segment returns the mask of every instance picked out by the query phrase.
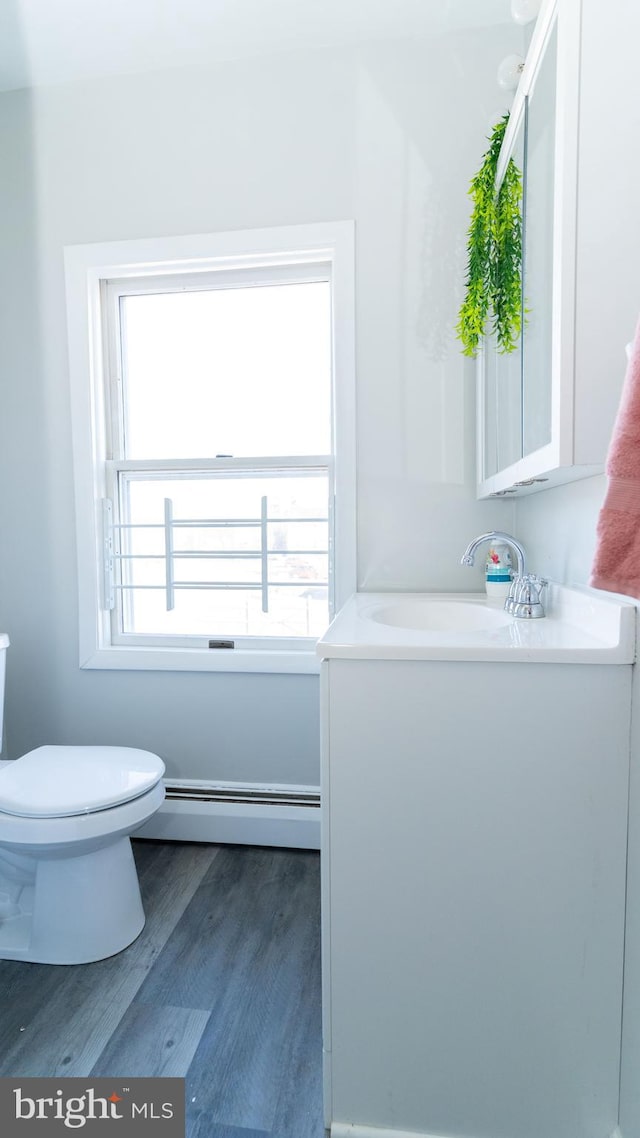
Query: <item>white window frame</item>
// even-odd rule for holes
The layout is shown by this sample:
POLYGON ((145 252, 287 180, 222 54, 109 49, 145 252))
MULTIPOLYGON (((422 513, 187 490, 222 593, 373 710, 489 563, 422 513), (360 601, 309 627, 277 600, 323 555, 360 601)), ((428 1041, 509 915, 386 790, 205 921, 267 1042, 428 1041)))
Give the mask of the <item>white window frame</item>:
POLYGON ((347 221, 276 228, 65 247, 65 265, 74 462, 78 568, 80 667, 91 669, 224 671, 315 673, 320 669, 313 644, 304 649, 287 647, 239 648, 219 652, 200 647, 153 647, 142 644, 122 646, 112 642, 110 617, 103 604, 103 500, 109 497, 109 464, 104 373, 104 335, 101 294, 107 280, 252 268, 329 265, 331 284, 333 340, 333 479, 335 492, 329 538, 335 554, 332 586, 336 611, 356 589, 354 223, 347 221))

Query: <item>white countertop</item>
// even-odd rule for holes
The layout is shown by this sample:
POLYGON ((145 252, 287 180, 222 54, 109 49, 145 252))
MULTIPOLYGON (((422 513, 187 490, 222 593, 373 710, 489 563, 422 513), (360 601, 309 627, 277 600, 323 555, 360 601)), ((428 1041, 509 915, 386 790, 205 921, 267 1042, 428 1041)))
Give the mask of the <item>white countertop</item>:
MULTIPOLYGON (((356 593, 348 600, 318 643, 317 652, 322 659, 420 660, 549 663, 631 664, 635 657, 636 606, 592 589, 550 585, 545 596, 547 617, 536 620, 511 619, 501 627, 477 631, 415 629, 382 623, 372 617, 376 610, 423 600, 473 603, 483 607, 488 603, 484 594, 356 593)), ((488 607, 500 610, 501 604, 490 603, 488 607)))

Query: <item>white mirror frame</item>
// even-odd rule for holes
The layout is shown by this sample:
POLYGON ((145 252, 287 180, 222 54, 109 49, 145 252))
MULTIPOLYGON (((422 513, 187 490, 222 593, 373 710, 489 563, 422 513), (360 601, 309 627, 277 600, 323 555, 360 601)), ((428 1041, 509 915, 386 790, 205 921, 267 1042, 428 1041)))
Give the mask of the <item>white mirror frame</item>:
POLYGON ((479 352, 477 374, 478 407, 477 422, 478 498, 542 489, 556 481, 567 481, 567 475, 554 479, 553 472, 573 466, 573 396, 576 229, 580 11, 580 0, 545 0, 538 18, 512 108, 497 166, 496 188, 501 184, 522 123, 527 99, 533 92, 550 37, 557 20, 559 61, 556 110, 553 301, 552 332, 552 409, 551 442, 490 477, 485 477, 485 368, 483 351, 479 352), (559 377, 565 377, 566 382, 558 383, 559 377))

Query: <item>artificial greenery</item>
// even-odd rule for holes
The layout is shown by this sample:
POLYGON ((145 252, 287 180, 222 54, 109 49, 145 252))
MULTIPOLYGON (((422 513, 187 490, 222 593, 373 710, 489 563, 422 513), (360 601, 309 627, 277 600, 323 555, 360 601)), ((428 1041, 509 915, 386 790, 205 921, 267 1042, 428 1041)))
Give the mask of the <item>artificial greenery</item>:
POLYGON ((490 146, 483 158, 480 169, 471 182, 469 193, 473 200, 473 209, 468 234, 468 263, 465 299, 460 311, 456 332, 463 345, 463 354, 474 357, 490 319, 500 352, 511 352, 518 346, 522 320, 522 175, 514 160, 510 159, 499 190, 495 191, 497 163, 509 118, 508 112, 495 126, 490 136, 490 146))

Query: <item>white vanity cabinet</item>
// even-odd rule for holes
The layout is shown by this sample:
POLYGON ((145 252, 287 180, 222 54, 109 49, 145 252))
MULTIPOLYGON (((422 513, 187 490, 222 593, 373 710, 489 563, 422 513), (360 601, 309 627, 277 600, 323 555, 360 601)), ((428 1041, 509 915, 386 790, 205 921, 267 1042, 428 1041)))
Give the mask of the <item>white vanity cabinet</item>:
POLYGON ((519 355, 497 356, 489 336, 478 369, 478 497, 529 492, 603 471, 626 366, 625 345, 632 339, 640 308, 637 278, 640 250, 636 187, 640 159, 633 143, 640 130, 638 110, 640 92, 636 56, 640 33, 640 6, 619 0, 547 0, 542 9, 513 106, 503 155, 523 153, 523 262, 524 304, 528 311, 519 355))
POLYGON ((410 634, 404 660, 400 629, 393 659, 390 638, 358 644, 347 621, 321 648, 323 755, 323 923, 326 1119, 332 1138, 448 1135, 472 1138, 610 1138, 617 1122, 625 891, 625 863, 631 663, 540 663, 517 654, 513 663, 417 658, 417 638, 410 634))

